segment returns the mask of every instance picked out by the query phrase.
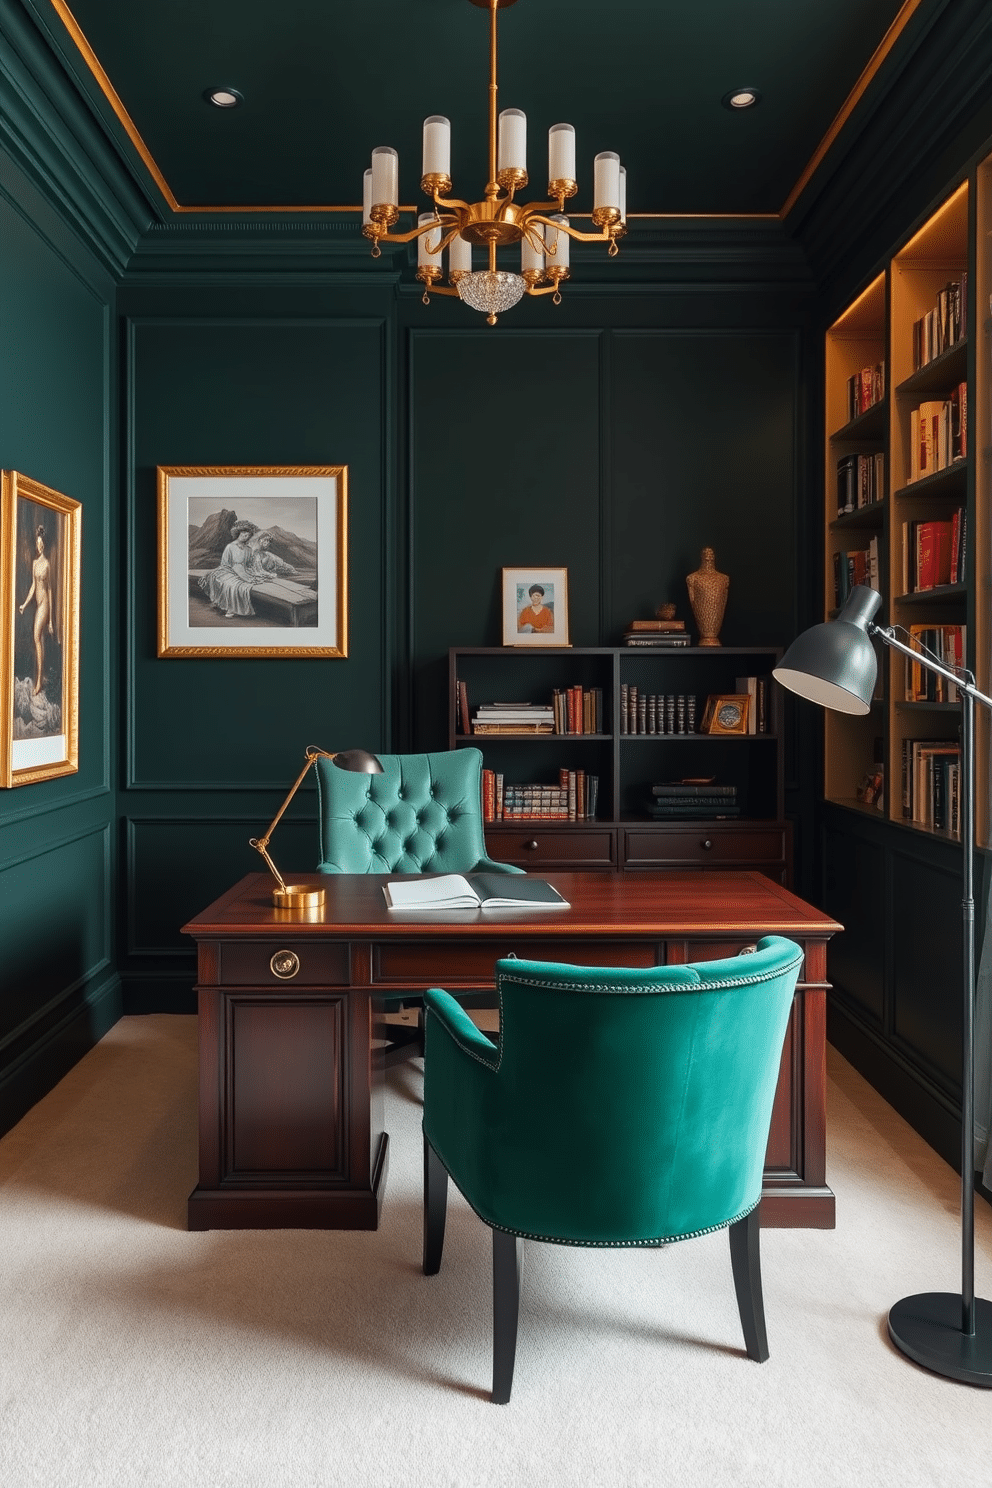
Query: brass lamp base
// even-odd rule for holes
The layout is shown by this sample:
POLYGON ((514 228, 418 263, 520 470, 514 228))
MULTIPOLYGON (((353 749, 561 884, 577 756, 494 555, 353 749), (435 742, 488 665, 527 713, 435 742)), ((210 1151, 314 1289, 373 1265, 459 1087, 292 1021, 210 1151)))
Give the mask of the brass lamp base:
POLYGON ((284 889, 277 887, 273 889, 273 903, 278 909, 300 909, 321 907, 325 902, 326 890, 322 887, 300 884, 287 884, 284 889))

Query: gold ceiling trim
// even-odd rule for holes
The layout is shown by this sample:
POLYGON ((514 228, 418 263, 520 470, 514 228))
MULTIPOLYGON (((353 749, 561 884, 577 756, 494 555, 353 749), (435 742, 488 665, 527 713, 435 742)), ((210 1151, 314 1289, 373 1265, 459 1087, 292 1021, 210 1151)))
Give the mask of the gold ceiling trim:
POLYGON ((921 5, 922 0, 905 0, 903 4, 799 178, 782 207, 779 215, 784 220, 797 201, 888 56, 911 18, 921 5))
MULTIPOLYGON (((81 28, 64 0, 50 1, 121 125, 172 211, 176 213, 235 214, 281 213, 363 213, 362 205, 184 205, 177 200, 81 28)), ((628 220, 784 220, 809 182, 923 0, 905 0, 901 8, 779 211, 767 213, 681 213, 628 213, 628 220)), ((417 206, 400 206, 400 212, 418 212, 417 206)), ((475 0, 484 5, 489 0, 475 0)), ((503 5, 514 0, 502 0, 503 5)))

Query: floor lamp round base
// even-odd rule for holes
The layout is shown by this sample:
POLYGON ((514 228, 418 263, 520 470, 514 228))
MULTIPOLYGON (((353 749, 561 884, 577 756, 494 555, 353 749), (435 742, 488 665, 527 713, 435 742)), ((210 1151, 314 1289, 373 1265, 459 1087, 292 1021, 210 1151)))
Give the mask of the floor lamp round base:
POLYGON ((927 1293, 905 1298, 895 1304, 888 1314, 888 1329, 891 1340, 899 1350, 918 1364, 944 1377, 992 1389, 992 1303, 983 1299, 975 1299, 975 1334, 969 1337, 962 1332, 962 1296, 956 1293, 927 1293))

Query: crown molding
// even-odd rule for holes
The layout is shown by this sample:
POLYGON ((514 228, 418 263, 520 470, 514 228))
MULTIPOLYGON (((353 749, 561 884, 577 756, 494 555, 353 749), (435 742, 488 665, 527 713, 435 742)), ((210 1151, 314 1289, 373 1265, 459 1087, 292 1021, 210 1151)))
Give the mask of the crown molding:
POLYGON ((0 0, 0 146, 108 271, 119 276, 152 218, 150 207, 137 190, 99 124, 66 73, 28 6, 16 0, 0 0))
POLYGON ((992 74, 992 9, 985 0, 943 0, 909 56, 901 58, 885 89, 873 95, 872 105, 858 120, 858 128, 846 137, 846 148, 835 149, 830 168, 820 172, 787 219, 820 281, 831 280, 855 259, 864 246, 885 237, 890 242, 925 204, 934 192, 954 184, 953 177, 977 142, 966 138, 970 127, 989 109, 989 79, 992 74), (952 165, 956 148, 964 138, 967 148, 952 165), (931 178, 939 161, 942 174, 938 182, 931 178))

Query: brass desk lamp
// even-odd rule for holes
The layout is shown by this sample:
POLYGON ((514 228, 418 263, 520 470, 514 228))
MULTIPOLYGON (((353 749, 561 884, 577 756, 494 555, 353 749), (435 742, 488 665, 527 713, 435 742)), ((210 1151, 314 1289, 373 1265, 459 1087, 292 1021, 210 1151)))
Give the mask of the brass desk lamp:
POLYGON ((273 902, 276 907, 286 909, 314 908, 324 904, 326 892, 324 888, 301 884, 286 884, 267 851, 271 836, 309 771, 318 758, 328 758, 340 768, 356 772, 372 774, 382 773, 382 765, 375 755, 360 749, 332 752, 325 751, 309 745, 306 751, 306 762, 263 837, 250 839, 249 845, 260 853, 276 881, 276 886, 273 890, 273 902))

